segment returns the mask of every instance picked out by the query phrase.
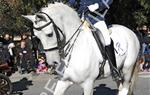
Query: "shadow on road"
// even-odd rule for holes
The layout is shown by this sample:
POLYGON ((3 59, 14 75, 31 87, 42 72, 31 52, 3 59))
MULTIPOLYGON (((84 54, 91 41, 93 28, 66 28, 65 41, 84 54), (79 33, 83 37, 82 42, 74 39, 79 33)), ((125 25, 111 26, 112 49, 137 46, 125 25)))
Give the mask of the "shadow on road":
POLYGON ((29 80, 26 78, 22 78, 22 79, 16 82, 12 83, 13 87, 13 94, 18 95, 23 95, 22 91, 27 90, 28 90, 28 87, 32 85, 33 85, 31 80, 29 80))
POLYGON ((100 84, 99 86, 94 88, 96 91, 94 91, 94 95, 117 95, 118 90, 117 89, 113 89, 106 87, 106 84, 100 84))

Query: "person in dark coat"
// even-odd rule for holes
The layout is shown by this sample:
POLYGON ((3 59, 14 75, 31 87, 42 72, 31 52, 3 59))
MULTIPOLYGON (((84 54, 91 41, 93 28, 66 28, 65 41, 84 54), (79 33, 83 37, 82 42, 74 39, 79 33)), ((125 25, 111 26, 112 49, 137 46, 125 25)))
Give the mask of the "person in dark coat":
POLYGON ((22 73, 26 73, 30 71, 28 70, 32 67, 30 66, 34 63, 30 63, 32 62, 31 58, 32 60, 32 50, 28 47, 25 45, 27 44, 25 40, 22 40, 20 44, 20 47, 18 49, 18 56, 19 54, 18 59, 19 63, 18 61, 19 65, 19 72, 22 73))
POLYGON ((10 35, 6 33, 4 36, 3 45, 5 49, 7 49, 10 55, 10 62, 11 60, 10 64, 13 68, 15 57, 15 52, 14 54, 15 50, 15 48, 14 50, 15 45, 13 41, 10 37, 10 35))
POLYGON ((0 70, 3 70, 8 69, 10 61, 10 55, 8 51, 8 50, 3 47, 3 42, 1 42, 2 40, 0 42, 0 70))

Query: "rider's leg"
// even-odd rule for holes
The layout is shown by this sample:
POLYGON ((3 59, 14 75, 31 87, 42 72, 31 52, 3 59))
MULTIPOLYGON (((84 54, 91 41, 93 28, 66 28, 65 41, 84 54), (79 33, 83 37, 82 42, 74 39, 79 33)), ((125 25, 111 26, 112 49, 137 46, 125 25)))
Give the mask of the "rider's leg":
POLYGON ((115 81, 121 80, 121 76, 117 68, 116 60, 115 55, 114 49, 113 42, 110 37, 109 35, 109 31, 106 24, 104 20, 102 20, 100 21, 93 25, 101 31, 104 38, 105 42, 106 55, 108 59, 111 71, 113 79, 117 80, 115 81))
POLYGON ((105 41, 105 45, 107 46, 111 44, 111 40, 109 35, 109 31, 104 20, 101 19, 101 20, 94 24, 94 26, 100 30, 103 36, 105 41))

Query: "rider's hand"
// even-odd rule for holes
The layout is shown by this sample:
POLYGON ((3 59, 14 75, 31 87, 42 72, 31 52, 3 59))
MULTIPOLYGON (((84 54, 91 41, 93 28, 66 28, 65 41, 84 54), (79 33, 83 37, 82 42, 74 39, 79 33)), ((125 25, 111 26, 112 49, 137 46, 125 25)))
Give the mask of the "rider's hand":
POLYGON ((91 12, 93 12, 99 8, 99 4, 97 3, 91 5, 89 5, 88 8, 91 12))

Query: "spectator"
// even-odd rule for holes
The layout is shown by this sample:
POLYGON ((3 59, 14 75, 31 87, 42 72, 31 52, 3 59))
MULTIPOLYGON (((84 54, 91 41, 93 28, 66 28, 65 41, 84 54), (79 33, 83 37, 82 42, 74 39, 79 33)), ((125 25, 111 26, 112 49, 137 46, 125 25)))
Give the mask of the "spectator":
POLYGON ((150 43, 149 42, 148 37, 148 30, 149 30, 147 26, 145 25, 143 25, 141 30, 140 31, 142 35, 142 40, 143 38, 142 42, 146 44, 150 43))
POLYGON ((38 59, 38 67, 36 71, 36 73, 40 73, 45 72, 48 70, 48 67, 46 66, 46 62, 44 57, 42 56, 41 55, 38 59))
POLYGON ((30 37, 32 38, 29 37, 25 34, 22 35, 22 40, 25 40, 27 44, 26 44, 28 48, 32 49, 35 61, 36 64, 38 61, 38 54, 41 53, 42 49, 42 46, 39 39, 35 36, 30 37))
POLYGON ((32 45, 31 41, 28 36, 27 34, 23 34, 22 37, 22 41, 23 39, 26 43, 26 46, 31 49, 32 49, 32 45))
POLYGON ((148 37, 150 37, 150 25, 148 28, 148 32, 146 33, 148 33, 148 37))
POLYGON ((150 69, 150 45, 147 45, 144 53, 145 57, 145 62, 143 66, 144 71, 149 71, 150 69))
POLYGON ((144 53, 145 49, 148 44, 149 40, 148 39, 148 27, 145 25, 144 25, 139 29, 140 37, 140 41, 142 45, 142 55, 144 59, 144 63, 145 62, 144 53))
POLYGON ((19 72, 22 73, 26 73, 30 72, 32 65, 33 65, 32 60, 32 53, 30 48, 26 46, 28 45, 25 44, 27 44, 25 40, 22 40, 20 44, 20 48, 19 46, 18 51, 19 54, 17 55, 19 55, 17 59, 18 59, 19 63, 18 61, 19 65, 19 72))
POLYGON ((7 49, 3 48, 3 42, 0 42, 0 73, 2 69, 2 71, 8 69, 9 69, 10 57, 10 55, 7 49))
POLYGON ((142 52, 141 50, 142 56, 142 58, 140 59, 142 59, 140 63, 140 69, 141 71, 145 71, 145 69, 149 67, 148 62, 148 55, 150 54, 146 53, 147 51, 147 47, 150 42, 150 37, 148 35, 149 31, 150 31, 148 27, 145 25, 141 26, 143 27, 137 27, 137 31, 136 34, 137 34, 140 41, 142 48, 142 52))
POLYGON ((142 57, 139 61, 140 65, 139 66, 140 71, 144 71, 143 68, 144 62, 144 58, 142 57))
POLYGON ((37 64, 38 60, 38 56, 40 53, 44 53, 41 51, 43 51, 43 47, 39 39, 35 36, 33 36, 32 39, 32 50, 34 51, 35 61, 37 64))
POLYGON ((4 43, 4 48, 8 49, 8 50, 10 54, 10 62, 11 60, 10 65, 13 66, 14 64, 14 60, 15 56, 14 51, 14 47, 15 47, 14 43, 10 37, 10 35, 6 33, 4 36, 3 45, 4 43))

